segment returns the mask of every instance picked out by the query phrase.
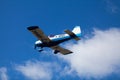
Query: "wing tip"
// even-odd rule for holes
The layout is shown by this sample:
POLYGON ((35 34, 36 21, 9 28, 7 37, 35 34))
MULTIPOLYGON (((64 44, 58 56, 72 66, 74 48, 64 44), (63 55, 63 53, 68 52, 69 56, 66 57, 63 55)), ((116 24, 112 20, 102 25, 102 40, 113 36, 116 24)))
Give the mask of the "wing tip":
POLYGON ((65 55, 72 54, 74 52, 71 51, 69 52, 62 55, 65 55))
POLYGON ((33 30, 39 28, 38 26, 31 26, 26 28, 29 30, 33 30))

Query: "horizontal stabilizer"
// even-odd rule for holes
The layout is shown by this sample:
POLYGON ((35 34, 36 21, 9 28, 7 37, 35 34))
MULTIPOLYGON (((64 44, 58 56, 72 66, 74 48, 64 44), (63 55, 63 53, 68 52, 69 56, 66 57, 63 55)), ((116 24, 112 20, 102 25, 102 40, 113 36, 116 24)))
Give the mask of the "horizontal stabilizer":
POLYGON ((70 35, 70 36, 76 40, 80 40, 80 38, 75 35, 77 34, 75 34, 69 30, 65 30, 64 32, 65 32, 70 35))

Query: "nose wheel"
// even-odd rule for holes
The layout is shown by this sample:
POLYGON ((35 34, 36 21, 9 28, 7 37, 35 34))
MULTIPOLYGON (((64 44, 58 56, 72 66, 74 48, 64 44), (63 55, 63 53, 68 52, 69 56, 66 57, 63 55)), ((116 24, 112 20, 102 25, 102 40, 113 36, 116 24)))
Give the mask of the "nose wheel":
POLYGON ((60 51, 56 50, 55 49, 54 54, 56 54, 60 51))
POLYGON ((37 49, 39 53, 40 52, 43 51, 43 47, 35 47, 36 51, 37 49))

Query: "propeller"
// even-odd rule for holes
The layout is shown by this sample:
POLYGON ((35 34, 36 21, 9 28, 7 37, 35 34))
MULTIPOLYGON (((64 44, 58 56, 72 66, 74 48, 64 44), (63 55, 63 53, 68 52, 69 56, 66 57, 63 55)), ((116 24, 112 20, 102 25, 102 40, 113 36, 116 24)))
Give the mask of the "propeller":
POLYGON ((39 51, 39 52, 43 51, 42 47, 40 48, 39 46, 38 49, 36 44, 34 45, 34 49, 35 49, 39 51), (36 49, 36 48, 37 48, 37 49, 36 49))
POLYGON ((34 46, 34 49, 36 49, 37 45, 36 47, 36 43, 34 46))

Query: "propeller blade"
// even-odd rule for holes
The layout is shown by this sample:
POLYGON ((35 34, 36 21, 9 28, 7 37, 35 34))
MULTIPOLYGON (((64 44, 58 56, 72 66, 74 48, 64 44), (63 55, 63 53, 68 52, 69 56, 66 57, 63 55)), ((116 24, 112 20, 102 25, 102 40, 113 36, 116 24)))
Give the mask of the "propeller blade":
POLYGON ((36 49, 36 47, 38 46, 34 45, 34 49, 36 49))

